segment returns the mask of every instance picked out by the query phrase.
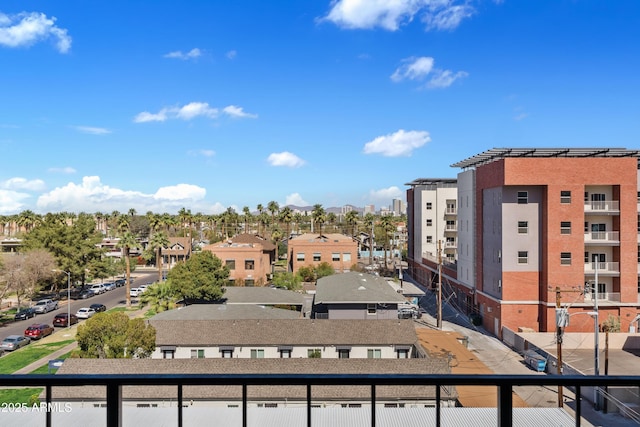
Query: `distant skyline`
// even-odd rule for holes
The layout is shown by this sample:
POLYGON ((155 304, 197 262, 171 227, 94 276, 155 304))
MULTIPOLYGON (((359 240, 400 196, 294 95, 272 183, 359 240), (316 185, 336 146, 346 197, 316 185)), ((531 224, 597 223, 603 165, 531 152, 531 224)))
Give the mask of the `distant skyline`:
POLYGON ((427 177, 455 177, 459 170, 449 165, 494 147, 640 147, 640 60, 638 56, 640 2, 580 0, 326 0, 266 2, 251 0, 228 2, 187 1, 87 2, 76 0, 4 0, 0 6, 0 216, 21 213, 124 211, 175 213, 182 208, 209 215, 275 201, 281 205, 365 206, 388 207, 395 197, 405 201, 406 183, 427 177))

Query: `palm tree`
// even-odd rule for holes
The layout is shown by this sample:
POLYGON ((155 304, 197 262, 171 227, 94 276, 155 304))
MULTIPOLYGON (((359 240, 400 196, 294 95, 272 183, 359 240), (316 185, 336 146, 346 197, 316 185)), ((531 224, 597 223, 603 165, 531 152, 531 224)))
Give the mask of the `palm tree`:
POLYGON ((395 225, 393 221, 393 217, 390 215, 385 215, 381 217, 380 224, 383 232, 384 250, 384 258, 385 262, 384 267, 386 270, 387 266, 387 248, 389 244, 389 233, 393 231, 395 225))
POLYGON ((278 212, 279 214, 279 204, 275 201, 270 201, 267 206, 267 210, 271 213, 271 228, 272 232, 275 225, 275 217, 278 212))
POLYGON ((151 309, 156 313, 169 310, 175 308, 175 290, 173 286, 171 286, 169 282, 160 282, 148 288, 141 298, 140 304, 144 306, 148 304, 151 305, 151 309))
POLYGON ((364 224, 369 235, 369 251, 370 265, 374 264, 373 263, 374 229, 373 231, 375 218, 373 214, 369 212, 369 213, 365 214, 364 219, 364 224))
POLYGON ((358 222, 358 213, 354 210, 350 210, 352 211, 348 211, 345 215, 345 220, 351 227, 351 233, 352 237, 355 236, 355 228, 358 222))
POLYGON ((262 204, 258 204, 257 206, 258 214, 258 235, 261 236, 261 232, 260 227, 261 223, 260 219, 263 213, 264 209, 263 205, 262 204))
POLYGON ((286 206, 282 208, 282 209, 279 216, 280 217, 280 221, 284 223, 286 226, 286 239, 288 240, 290 237, 290 227, 291 223, 293 220, 293 213, 290 207, 286 206))
POLYGON ((126 230, 122 234, 118 243, 118 247, 122 249, 124 260, 125 258, 126 272, 126 281, 125 285, 126 299, 126 307, 131 308, 130 283, 131 273, 130 256, 129 256, 131 248, 136 246, 137 242, 134 236, 130 231, 126 230))
POLYGON ((154 233, 152 237, 149 242, 149 246, 155 253, 156 260, 156 264, 158 271, 158 282, 162 282, 162 260, 161 255, 162 249, 169 246, 170 242, 167 236, 164 232, 160 231, 161 232, 154 233))
POLYGON ((326 216, 326 218, 327 222, 333 226, 333 230, 335 233, 335 224, 337 220, 337 217, 335 213, 331 212, 329 212, 326 216))
POLYGON ((248 206, 244 206, 242 210, 243 211, 244 225, 244 232, 246 233, 250 233, 250 231, 248 225, 252 218, 251 211, 250 213, 250 209, 248 206))
POLYGON ((320 224, 320 229, 319 234, 322 234, 322 227, 323 225, 326 221, 326 213, 324 209, 321 204, 315 204, 313 208, 312 215, 312 224, 320 224))

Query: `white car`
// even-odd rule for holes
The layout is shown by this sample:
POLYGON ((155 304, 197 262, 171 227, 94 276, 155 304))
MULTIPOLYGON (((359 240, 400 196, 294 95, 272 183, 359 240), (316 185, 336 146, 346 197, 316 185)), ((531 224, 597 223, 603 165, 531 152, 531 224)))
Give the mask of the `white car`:
POLYGON ((133 288, 131 289, 130 290, 130 296, 133 297, 137 297, 141 295, 144 291, 142 289, 138 288, 133 288))
POLYGON ((101 284, 95 284, 91 285, 90 289, 97 295, 101 294, 106 292, 107 289, 106 288, 103 284, 99 283, 101 284))
POLYGON ((81 308, 77 311, 76 316, 80 319, 87 319, 91 317, 96 313, 94 309, 92 308, 82 307, 84 308, 81 308))
POLYGON ((38 314, 44 314, 54 310, 58 308, 58 304, 57 302, 50 299, 44 299, 39 301, 38 301, 34 307, 35 312, 38 314))

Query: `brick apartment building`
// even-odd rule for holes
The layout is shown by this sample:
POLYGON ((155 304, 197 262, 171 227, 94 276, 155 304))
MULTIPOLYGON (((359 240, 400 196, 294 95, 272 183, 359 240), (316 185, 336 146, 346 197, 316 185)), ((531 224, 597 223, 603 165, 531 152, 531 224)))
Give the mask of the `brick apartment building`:
MULTIPOLYGON (((638 240, 640 229, 638 212, 639 196, 638 151, 619 148, 561 148, 557 149, 531 148, 506 148, 489 150, 452 165, 463 169, 457 180, 457 255, 455 263, 449 265, 443 291, 454 295, 451 300, 464 311, 479 314, 486 329, 501 337, 503 326, 515 331, 521 328, 550 332, 556 328, 555 313, 558 295, 563 307, 568 307, 572 318, 566 331, 593 331, 593 320, 587 313, 592 311, 597 297, 600 325, 610 315, 619 319, 622 332, 632 328, 640 310, 639 283, 640 254, 638 240)), ((433 282, 434 262, 427 254, 414 252, 410 257, 410 266, 423 281, 433 282)), ((425 209, 416 207, 415 186, 406 192, 410 211, 425 209)), ((409 216, 409 233, 421 233, 414 214, 409 216)), ((416 235, 409 239, 414 241, 425 237, 416 235)))
POLYGON ((270 279, 272 272, 272 266, 275 259, 275 245, 268 241, 253 235, 245 234, 241 234, 231 239, 221 242, 205 246, 203 249, 211 252, 217 257, 222 260, 222 263, 228 267, 230 271, 229 279, 239 286, 264 286, 270 279))
POLYGON ((357 243, 353 238, 340 234, 326 234, 308 233, 293 238, 288 241, 288 249, 289 271, 296 273, 301 266, 316 266, 324 262, 329 263, 337 273, 341 273, 351 271, 357 263, 358 257, 357 243))

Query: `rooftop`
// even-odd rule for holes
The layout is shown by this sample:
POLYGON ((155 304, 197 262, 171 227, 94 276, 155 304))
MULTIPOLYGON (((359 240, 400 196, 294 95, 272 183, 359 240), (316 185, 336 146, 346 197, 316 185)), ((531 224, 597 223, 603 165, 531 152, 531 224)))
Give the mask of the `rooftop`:
POLYGON ((369 274, 356 272, 349 272, 328 276, 318 279, 316 289, 315 304, 340 303, 385 303, 396 304, 405 302, 405 298, 390 286, 385 278, 383 278, 369 274))
POLYGON ((295 319, 301 316, 300 311, 289 310, 270 307, 261 305, 247 304, 196 304, 162 312, 152 317, 152 320, 212 320, 235 319, 295 319))

